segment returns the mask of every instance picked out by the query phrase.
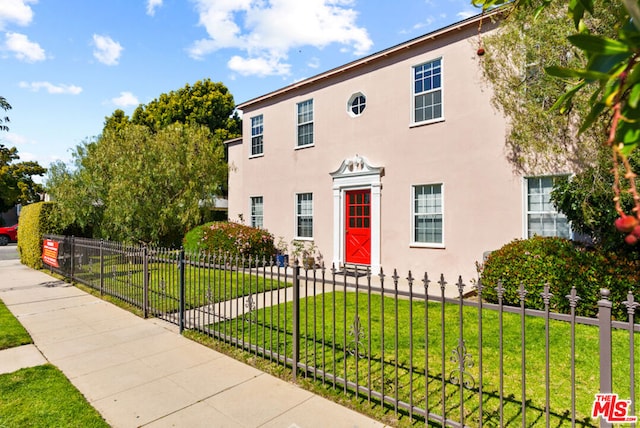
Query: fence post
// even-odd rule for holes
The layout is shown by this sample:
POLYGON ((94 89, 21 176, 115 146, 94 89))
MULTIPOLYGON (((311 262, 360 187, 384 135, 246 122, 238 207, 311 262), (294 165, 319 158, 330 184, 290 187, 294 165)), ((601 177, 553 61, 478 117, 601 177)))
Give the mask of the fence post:
MULTIPOLYGON (((600 393, 612 393, 612 328, 611 323, 612 303, 608 298, 611 292, 607 289, 600 289, 601 298, 598 302, 598 319, 599 337, 600 373, 600 393)), ((606 422, 601 416, 600 421, 600 427, 611 427, 611 424, 606 422)))
POLYGON ((100 263, 100 274, 99 283, 100 295, 103 296, 104 294, 104 265, 103 244, 103 239, 100 239, 99 255, 100 263))
POLYGON ((300 295, 299 284, 300 266, 297 259, 294 264, 293 273, 293 298, 292 321, 292 358, 293 362, 292 367, 292 372, 293 380, 296 381, 297 377, 297 367, 299 359, 300 331, 300 295))
POLYGON ((148 257, 148 250, 146 244, 143 247, 143 316, 145 319, 148 318, 149 306, 149 280, 148 257))
POLYGON ((74 281, 75 273, 75 239, 73 235, 71 237, 71 252, 70 250, 71 255, 70 276, 72 281, 74 281))
POLYGON ((181 334, 184 330, 185 326, 185 259, 185 253, 184 248, 181 248, 179 254, 179 330, 181 334))

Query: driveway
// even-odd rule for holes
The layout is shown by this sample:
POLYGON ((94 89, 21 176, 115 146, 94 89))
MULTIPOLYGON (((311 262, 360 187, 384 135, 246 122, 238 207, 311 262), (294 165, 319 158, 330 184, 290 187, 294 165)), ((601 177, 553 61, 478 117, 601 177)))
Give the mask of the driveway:
POLYGON ((19 256, 17 250, 17 244, 15 243, 11 243, 6 246, 0 246, 0 260, 15 260, 19 259, 19 256))

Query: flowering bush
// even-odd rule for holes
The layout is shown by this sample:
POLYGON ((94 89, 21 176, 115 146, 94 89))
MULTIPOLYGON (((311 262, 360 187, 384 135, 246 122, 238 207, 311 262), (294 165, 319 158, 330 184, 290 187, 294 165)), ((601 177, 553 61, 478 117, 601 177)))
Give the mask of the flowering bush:
POLYGON ((545 283, 548 283, 552 294, 551 305, 552 310, 563 313, 570 313, 569 301, 565 296, 569 295, 574 285, 580 298, 575 311, 578 315, 593 316, 597 313, 597 302, 600 298, 600 288, 608 288, 611 293, 609 298, 613 304, 613 312, 616 318, 626 320, 626 308, 623 303, 629 291, 634 291, 640 282, 640 261, 636 259, 629 259, 617 253, 585 248, 565 239, 536 237, 525 240, 515 240, 490 254, 481 270, 481 278, 483 285, 483 296, 488 302, 497 303, 498 299, 496 289, 499 279, 504 287, 503 302, 507 305, 520 305, 519 291, 521 282, 527 292, 525 303, 528 308, 544 309, 544 303, 541 296, 545 283))
POLYGON ((232 222, 214 222, 206 225, 201 226, 202 232, 198 246, 199 249, 209 252, 217 252, 219 251, 228 252, 235 255, 261 259, 271 260, 276 252, 273 235, 265 230, 244 225, 232 222))

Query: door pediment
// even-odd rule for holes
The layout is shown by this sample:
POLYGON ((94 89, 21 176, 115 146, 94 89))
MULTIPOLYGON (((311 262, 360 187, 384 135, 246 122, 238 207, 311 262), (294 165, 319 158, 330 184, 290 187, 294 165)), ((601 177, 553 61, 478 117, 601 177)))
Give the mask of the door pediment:
POLYGON ((384 171, 384 167, 376 167, 371 165, 366 158, 356 154, 355 156, 344 160, 338 169, 329 174, 335 179, 350 177, 375 175, 380 177, 383 176, 384 171))

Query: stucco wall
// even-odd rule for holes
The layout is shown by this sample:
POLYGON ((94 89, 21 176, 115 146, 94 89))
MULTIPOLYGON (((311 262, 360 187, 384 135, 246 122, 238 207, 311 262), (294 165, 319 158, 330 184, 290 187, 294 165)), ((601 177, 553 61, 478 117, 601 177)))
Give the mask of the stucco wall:
POLYGON ((380 262, 387 272, 397 267, 403 278, 409 268, 419 277, 427 270, 434 280, 443 272, 452 284, 460 274, 466 282, 475 277, 475 261, 480 261, 484 251, 495 249, 515 238, 522 236, 523 220, 522 178, 514 175, 504 155, 505 120, 490 106, 490 89, 481 81, 475 27, 452 31, 424 45, 395 53, 328 79, 317 81, 245 108, 243 119, 243 144, 230 146, 229 218, 233 220, 241 213, 249 220, 249 197, 264 196, 264 226, 277 237, 282 235, 289 242, 295 235, 295 193, 312 192, 314 211, 314 239, 326 261, 334 261, 334 209, 332 172, 339 168, 343 160, 357 154, 366 158, 371 165, 384 168, 380 202, 380 262), (444 248, 419 248, 411 246, 412 185, 442 183, 444 191, 444 248), (444 110, 444 121, 411 127, 413 66, 442 57, 444 110), (315 146, 296 150, 296 103, 313 98, 315 146), (250 158, 251 117, 264 114, 264 156, 250 158), (366 109, 360 117, 351 117, 347 112, 348 99, 357 91, 366 95, 366 109))

